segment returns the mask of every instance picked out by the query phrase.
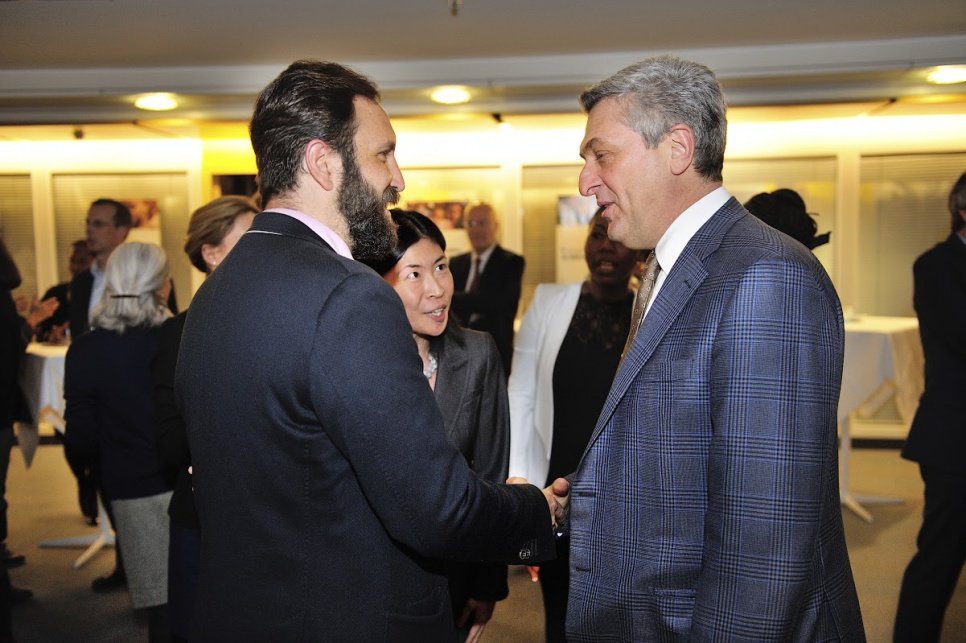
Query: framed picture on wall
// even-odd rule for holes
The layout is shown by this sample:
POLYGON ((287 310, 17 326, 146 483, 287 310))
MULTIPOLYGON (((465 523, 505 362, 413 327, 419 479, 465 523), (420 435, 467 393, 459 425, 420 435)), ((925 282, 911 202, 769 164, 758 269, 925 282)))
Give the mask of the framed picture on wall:
POLYGON ((406 209, 417 211, 432 219, 441 230, 463 229, 464 225, 464 215, 467 205, 467 201, 407 201, 405 205, 406 209))
POLYGON ((123 198, 119 200, 129 208, 132 218, 132 227, 128 240, 146 242, 161 245, 161 214, 159 204, 156 199, 138 198, 123 198))
POLYGON ((558 197, 557 211, 558 213, 558 225, 565 226, 575 226, 586 227, 589 223, 598 208, 595 197, 585 197, 581 195, 567 195, 558 197))

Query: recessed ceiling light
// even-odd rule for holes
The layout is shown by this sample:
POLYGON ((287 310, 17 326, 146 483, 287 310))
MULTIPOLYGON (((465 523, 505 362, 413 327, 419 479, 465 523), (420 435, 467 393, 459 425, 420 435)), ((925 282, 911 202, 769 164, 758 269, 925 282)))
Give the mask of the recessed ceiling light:
POLYGON ((932 69, 926 74, 926 78, 930 83, 937 84, 954 84, 966 82, 966 65, 946 65, 936 67, 932 69))
POLYGON ((448 105, 467 103, 471 97, 471 93, 468 87, 460 85, 447 85, 433 88, 430 94, 430 98, 435 102, 448 105))
POLYGON ((179 104, 174 94, 168 93, 147 93, 138 95, 135 100, 134 104, 138 109, 153 111, 167 111, 175 109, 179 104))

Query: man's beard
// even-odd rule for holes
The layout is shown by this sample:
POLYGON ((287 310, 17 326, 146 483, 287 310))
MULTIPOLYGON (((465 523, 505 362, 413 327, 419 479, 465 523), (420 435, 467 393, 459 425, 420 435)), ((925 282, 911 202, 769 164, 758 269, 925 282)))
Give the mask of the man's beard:
POLYGON ((343 155, 344 173, 338 196, 340 210, 348 228, 349 242, 354 259, 360 261, 383 259, 391 253, 397 241, 396 229, 386 213, 386 208, 398 201, 398 190, 390 185, 381 196, 362 176, 353 154, 343 155))

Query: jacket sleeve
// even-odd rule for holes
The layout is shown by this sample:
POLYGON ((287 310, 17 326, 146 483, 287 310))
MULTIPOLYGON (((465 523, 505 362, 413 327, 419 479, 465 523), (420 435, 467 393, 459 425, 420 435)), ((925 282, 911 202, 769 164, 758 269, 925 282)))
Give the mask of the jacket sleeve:
POLYGON ((152 364, 154 419, 157 432, 159 458, 166 478, 172 483, 178 472, 191 464, 185 421, 175 403, 174 388, 174 380, 178 354, 183 327, 183 318, 176 317, 165 321, 160 330, 157 353, 152 364))
MULTIPOLYGON (((538 285, 531 303, 523 317, 520 327, 515 336, 512 369, 508 384, 508 393, 510 409, 510 448, 509 475, 523 477, 529 480, 534 474, 530 466, 530 454, 541 447, 534 443, 539 441, 534 419, 538 381, 538 366, 537 362, 539 345, 544 317, 543 297, 545 289, 538 285)), ((542 484, 544 480, 531 480, 535 484, 542 484)))
POLYGON ((366 272, 349 275, 330 295, 321 314, 310 364, 311 397, 318 417, 340 419, 326 427, 330 438, 352 467, 363 494, 392 537, 426 556, 516 563, 553 558, 554 547, 549 508, 541 490, 530 485, 502 485, 483 482, 471 472, 462 455, 447 439, 436 401, 419 368, 419 359, 399 297, 385 282, 366 272))

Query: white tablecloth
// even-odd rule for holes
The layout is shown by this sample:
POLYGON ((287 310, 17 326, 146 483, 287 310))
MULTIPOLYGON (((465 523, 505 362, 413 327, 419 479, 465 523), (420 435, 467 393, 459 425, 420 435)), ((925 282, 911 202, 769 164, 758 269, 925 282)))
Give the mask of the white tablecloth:
POLYGON ((67 346, 31 343, 28 347, 21 366, 20 383, 34 421, 32 425, 20 424, 18 428, 18 440, 26 463, 29 468, 39 440, 39 425, 43 423, 50 424, 58 433, 63 433, 65 425, 64 418, 65 403, 63 394, 64 368, 67 346))
POLYGON ((867 316, 845 321, 845 347, 843 377, 839 406, 839 420, 844 422, 853 411, 860 417, 869 417, 885 402, 894 397, 900 419, 908 425, 914 416, 924 385, 923 367, 924 363, 917 318, 911 317, 882 317, 867 316))

